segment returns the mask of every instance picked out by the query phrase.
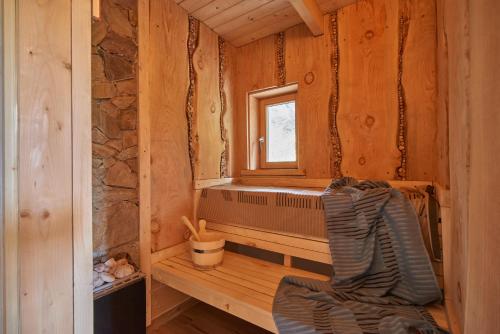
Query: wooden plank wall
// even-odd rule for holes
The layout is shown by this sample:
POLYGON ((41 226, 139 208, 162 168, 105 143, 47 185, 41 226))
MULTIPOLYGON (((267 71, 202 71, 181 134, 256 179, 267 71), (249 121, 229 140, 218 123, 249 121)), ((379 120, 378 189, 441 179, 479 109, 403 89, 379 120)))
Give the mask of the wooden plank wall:
POLYGON ((93 318, 92 303, 91 171, 90 72, 90 2, 81 0, 60 0, 45 2, 22 1, 18 1, 18 56, 19 186, 19 254, 20 328, 23 333, 87 333, 91 331, 93 318))
MULTIPOLYGON (((405 113, 406 149, 406 180, 437 180, 437 148, 434 144, 440 126, 446 127, 446 123, 438 125, 436 67, 436 4, 434 0, 424 1, 402 0, 375 0, 359 2, 338 10, 337 25, 332 25, 331 16, 325 16, 325 35, 313 38, 303 23, 285 31, 285 63, 286 83, 299 82, 299 94, 297 99, 299 124, 303 125, 299 131, 301 160, 306 170, 306 178, 329 178, 336 174, 330 164, 333 153, 328 126, 329 100, 337 79, 330 61, 334 43, 338 45, 339 59, 338 83, 339 87, 337 121, 342 151, 341 174, 362 178, 398 179, 397 170, 402 160, 398 142, 399 110, 398 78, 400 27, 400 17, 408 17, 404 49, 401 54, 402 66, 402 81, 407 107, 405 113), (337 34, 337 40, 332 34, 335 30, 337 34)), ((247 167, 246 157, 242 154, 246 146, 246 92, 278 85, 278 71, 275 56, 277 50, 275 37, 270 36, 237 49, 237 73, 235 85, 235 109, 237 141, 236 173, 247 167)))
POLYGON ((498 34, 500 9, 498 1, 438 0, 439 80, 443 90, 439 100, 440 108, 449 108, 450 205, 450 224, 443 233, 445 252, 445 284, 448 312, 456 333, 493 333, 498 331, 500 321, 498 317, 500 286, 498 278, 500 265, 500 230, 498 222, 500 215, 500 206, 498 157, 500 153, 500 145, 496 138, 500 123, 497 110, 500 102, 498 83, 500 75, 496 61, 500 55, 500 39, 498 34))
POLYGON ((181 215, 193 217, 193 202, 194 196, 193 181, 218 179, 232 176, 231 157, 234 153, 232 134, 233 77, 234 73, 233 58, 234 48, 226 42, 222 47, 218 36, 205 25, 188 18, 187 12, 173 1, 150 0, 149 82, 151 130, 151 226, 152 233, 151 248, 153 252, 178 244, 184 240, 185 227, 180 223, 181 215), (192 58, 188 53, 188 36, 192 37, 192 58), (225 151, 229 152, 225 157, 225 172, 221 167, 221 159, 225 151), (221 56, 223 60, 223 85, 220 80, 221 56), (225 100, 225 110, 221 123, 222 104, 225 100), (193 116, 188 120, 187 116, 188 112, 193 116), (220 93, 221 86, 225 94, 220 93))
MULTIPOLYGON (((145 208, 141 217, 141 233, 146 233, 148 214, 147 206, 150 199, 151 235, 150 246, 146 237, 141 243, 141 253, 146 258, 149 254, 185 242, 186 228, 179 222, 182 215, 193 218, 195 213, 194 203, 197 194, 194 185, 202 180, 213 180, 233 175, 234 165, 231 161, 234 151, 232 128, 233 117, 232 113, 233 105, 234 49, 229 43, 223 43, 216 34, 203 24, 189 18, 187 13, 172 0, 142 0, 140 8, 142 13, 149 13, 149 18, 142 15, 139 35, 142 40, 140 52, 142 80, 139 88, 143 103, 140 107, 140 129, 142 144, 147 150, 141 153, 141 161, 150 156, 150 192, 146 184, 141 195, 141 207, 145 208), (191 54, 188 53, 188 38, 191 45, 191 54), (189 111, 192 118, 186 117, 189 111)), ((157 318, 189 297, 165 286, 152 285, 149 317, 157 318)), ((149 166, 143 165, 141 177, 145 176, 144 182, 148 182, 147 171, 149 166)))
POLYGON ((20 164, 19 179, 20 233, 20 280, 21 300, 20 317, 23 332, 28 333, 48 332, 71 333, 73 328, 72 215, 72 174, 71 129, 71 1, 59 0, 40 5, 31 1, 19 1, 19 21, 25 23, 19 25, 19 62, 20 160, 26 162, 20 164), (56 321, 56 316, 65 321, 56 321))

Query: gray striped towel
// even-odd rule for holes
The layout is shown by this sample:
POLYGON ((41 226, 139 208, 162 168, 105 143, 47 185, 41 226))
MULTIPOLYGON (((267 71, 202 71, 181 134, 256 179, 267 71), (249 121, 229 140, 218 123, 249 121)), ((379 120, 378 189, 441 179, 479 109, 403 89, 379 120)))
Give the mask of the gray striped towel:
POLYGON ((273 317, 280 333, 328 333, 351 334, 377 333, 388 334, 419 333, 443 333, 423 305, 441 300, 442 296, 423 242, 417 216, 409 200, 400 192, 383 181, 365 181, 359 183, 351 178, 343 178, 333 182, 322 196, 328 237, 333 261, 333 275, 330 281, 323 282, 311 279, 287 276, 280 283, 273 303, 273 317))

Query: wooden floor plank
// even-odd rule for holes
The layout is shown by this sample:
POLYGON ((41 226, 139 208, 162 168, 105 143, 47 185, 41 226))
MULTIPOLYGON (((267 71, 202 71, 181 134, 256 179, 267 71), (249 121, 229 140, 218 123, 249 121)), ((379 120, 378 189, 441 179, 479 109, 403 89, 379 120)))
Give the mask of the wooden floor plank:
POLYGON ((179 316, 167 322, 154 321, 148 329, 148 334, 269 334, 270 332, 263 329, 223 311, 217 309, 204 303, 200 303, 184 312, 179 316))

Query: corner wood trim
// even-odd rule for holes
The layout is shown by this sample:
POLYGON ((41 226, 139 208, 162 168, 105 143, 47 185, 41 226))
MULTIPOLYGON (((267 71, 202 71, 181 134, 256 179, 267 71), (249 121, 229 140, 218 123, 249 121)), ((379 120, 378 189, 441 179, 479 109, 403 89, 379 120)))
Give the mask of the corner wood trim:
POLYGON ((219 36, 218 39, 219 63, 219 90, 221 110, 220 113, 220 123, 221 139, 223 143, 224 148, 221 154, 220 161, 220 177, 223 178, 228 177, 228 173, 229 153, 230 152, 229 145, 229 139, 227 135, 227 130, 224 123, 224 117, 227 111, 227 103, 226 94, 224 88, 225 60, 225 40, 219 36))
POLYGON ((403 62, 404 54, 409 28, 409 23, 410 19, 408 9, 407 7, 403 7, 400 11, 399 18, 399 35, 398 58, 398 124, 397 147, 400 152, 400 164, 396 170, 396 178, 402 180, 407 180, 407 107, 404 87, 403 82, 403 62))
POLYGON ((188 148, 191 168, 192 180, 195 176, 195 160, 196 156, 195 129, 195 117, 196 109, 194 104, 196 99, 197 85, 196 87, 197 79, 197 74, 194 65, 194 54, 199 44, 200 21, 192 16, 189 16, 188 21, 188 33, 187 46, 188 58, 189 80, 189 85, 186 100, 186 106, 185 110, 188 128, 188 148))
POLYGON ((330 57, 331 63, 331 70, 332 88, 329 101, 329 130, 331 143, 333 150, 332 154, 330 157, 330 167, 331 173, 334 178, 338 178, 342 177, 341 165, 342 161, 342 149, 337 122, 337 116, 339 108, 339 63, 340 59, 339 55, 338 30, 337 11, 330 14, 330 23, 331 53, 330 57))
POLYGON ((275 55, 277 75, 278 86, 282 86, 286 84, 286 76, 285 53, 285 42, 286 44, 285 32, 280 32, 275 35, 275 43, 276 55, 275 55))

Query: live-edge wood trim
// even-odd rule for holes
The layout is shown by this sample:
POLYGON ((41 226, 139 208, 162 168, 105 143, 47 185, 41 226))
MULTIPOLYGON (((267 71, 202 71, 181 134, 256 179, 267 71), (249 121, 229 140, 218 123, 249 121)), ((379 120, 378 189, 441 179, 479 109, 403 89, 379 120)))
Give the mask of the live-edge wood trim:
POLYGON ((196 165, 196 159, 198 151, 198 146, 196 138, 197 136, 196 132, 197 130, 196 114, 197 88, 197 73, 194 64, 194 55, 199 45, 200 25, 200 21, 189 14, 188 21, 187 52, 188 60, 188 66, 189 84, 186 99, 185 111, 188 129, 188 149, 190 161, 192 177, 193 181, 197 176, 196 165))
POLYGON ((339 69, 340 58, 338 36, 338 14, 335 10, 330 16, 329 29, 330 27, 331 49, 330 59, 331 65, 331 75, 332 85, 328 108, 329 108, 329 127, 330 139, 333 151, 330 157, 330 170, 333 178, 339 178, 343 176, 341 168, 342 162, 342 147, 339 133, 337 120, 340 100, 339 69))
POLYGON ((139 171, 139 196, 140 200, 139 209, 139 232, 140 266, 141 270, 146 276, 146 325, 150 326, 152 317, 151 310, 151 176, 150 125, 149 72, 149 63, 150 13, 150 0, 138 0, 138 30, 139 48, 138 59, 139 65, 138 88, 138 137, 139 171))
POLYGON ((400 164, 396 170, 396 177, 402 180, 406 180, 407 176, 407 106, 403 81, 403 63, 405 48, 409 30, 410 19, 407 5, 406 3, 401 5, 399 16, 398 37, 398 71, 397 84, 398 106, 398 125, 397 148, 400 152, 400 164))

